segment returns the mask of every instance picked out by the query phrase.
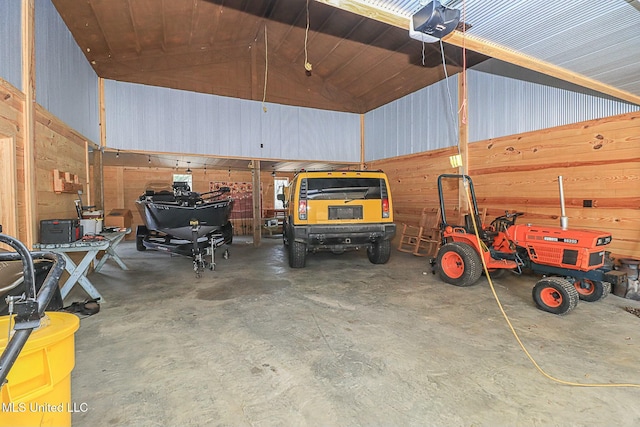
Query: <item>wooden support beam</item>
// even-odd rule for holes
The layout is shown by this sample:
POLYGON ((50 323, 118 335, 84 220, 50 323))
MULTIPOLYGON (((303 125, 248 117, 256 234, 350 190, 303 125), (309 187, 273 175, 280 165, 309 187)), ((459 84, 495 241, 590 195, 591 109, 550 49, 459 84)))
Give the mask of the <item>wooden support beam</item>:
MULTIPOLYGON (((100 77, 98 78, 99 100, 99 112, 100 134, 100 143, 99 143, 101 150, 94 151, 93 162, 94 171, 93 172, 93 182, 97 181, 97 185, 93 187, 96 191, 94 204, 104 210, 104 180, 103 157, 103 149, 107 146, 106 135, 106 117, 105 98, 104 79, 100 77)), ((125 205, 117 205, 121 207, 125 205)))
POLYGON ((364 170, 365 164, 365 116, 364 114, 360 114, 360 170, 364 170))
POLYGON ((373 7, 358 0, 314 0, 318 3, 323 3, 367 18, 372 19, 391 25, 409 30, 409 20, 405 17, 373 7))
POLYGON ((468 102, 466 94, 466 70, 465 70, 457 76, 458 84, 458 144, 462 162, 459 168, 459 174, 467 174, 469 170, 468 139, 468 117, 467 115, 468 111, 466 103, 468 102))
POLYGON ((24 236, 17 236, 27 247, 31 248, 37 239, 36 173, 35 168, 35 0, 22 0, 21 20, 22 24, 21 34, 22 54, 22 90, 25 96, 23 115, 24 169, 24 225, 25 229, 24 236))
POLYGON ((100 77, 98 79, 99 111, 99 115, 100 135, 100 147, 106 147, 106 115, 105 104, 104 83, 104 79, 100 77))
MULTIPOLYGON (((466 69, 458 75, 458 148, 461 158, 461 164, 458 169, 458 174, 468 174, 469 168, 468 130, 468 122, 466 101, 466 69)), ((461 180, 459 183, 459 205, 461 213, 468 213, 468 201, 465 184, 461 180)))
POLYGON ((253 243, 254 247, 258 247, 261 243, 262 221, 261 197, 260 174, 261 167, 260 166, 260 160, 251 160, 252 170, 253 203, 253 243))
MULTIPOLYGON (((640 106, 640 96, 627 92, 563 68, 508 48, 459 31, 455 31, 441 39, 446 43, 471 50, 485 55, 578 85, 640 106)), ((378 21, 404 29, 409 30, 409 18, 381 10, 356 0, 314 0, 317 2, 322 3, 378 21)))

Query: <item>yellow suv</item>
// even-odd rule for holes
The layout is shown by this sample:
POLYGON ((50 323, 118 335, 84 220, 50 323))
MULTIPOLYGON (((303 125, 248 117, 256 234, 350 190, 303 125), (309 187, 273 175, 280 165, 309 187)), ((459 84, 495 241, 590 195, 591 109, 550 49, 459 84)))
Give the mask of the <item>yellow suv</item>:
POLYGON ((381 171, 302 171, 297 174, 291 183, 278 198, 284 202, 287 213, 283 223, 283 240, 289 251, 289 265, 293 268, 301 268, 305 266, 307 252, 330 251, 335 253, 366 248, 369 260, 375 264, 384 264, 390 259, 391 243, 396 231, 396 226, 393 222, 392 202, 389 184, 386 175, 381 171))

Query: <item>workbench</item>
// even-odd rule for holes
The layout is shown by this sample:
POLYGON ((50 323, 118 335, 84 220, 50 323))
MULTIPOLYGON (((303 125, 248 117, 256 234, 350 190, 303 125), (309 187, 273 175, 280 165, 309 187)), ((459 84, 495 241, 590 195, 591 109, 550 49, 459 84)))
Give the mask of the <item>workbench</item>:
POLYGON ((96 236, 90 240, 80 240, 69 243, 44 244, 38 243, 34 244, 34 248, 43 251, 48 251, 61 254, 65 261, 65 269, 70 275, 61 288, 61 294, 63 299, 67 296, 76 283, 80 284, 92 299, 96 299, 100 302, 104 302, 104 299, 99 292, 87 277, 87 273, 89 268, 92 263, 94 264, 94 271, 98 272, 104 265, 108 259, 113 259, 122 270, 128 270, 127 266, 117 254, 115 250, 118 245, 131 230, 126 228, 126 230, 113 232, 104 232, 96 236), (76 252, 86 252, 81 261, 77 265, 68 254, 76 252), (105 251, 105 253, 99 261, 97 257, 100 251, 105 251))

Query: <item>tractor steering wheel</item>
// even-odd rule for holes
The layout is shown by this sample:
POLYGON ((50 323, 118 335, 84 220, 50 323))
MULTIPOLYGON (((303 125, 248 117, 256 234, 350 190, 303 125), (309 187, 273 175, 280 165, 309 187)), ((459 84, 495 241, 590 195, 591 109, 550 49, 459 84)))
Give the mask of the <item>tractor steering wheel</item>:
POLYGON ((495 231, 505 231, 509 227, 515 224, 517 217, 526 214, 523 212, 513 212, 505 211, 505 215, 500 216, 496 218, 491 222, 491 226, 493 227, 495 231))

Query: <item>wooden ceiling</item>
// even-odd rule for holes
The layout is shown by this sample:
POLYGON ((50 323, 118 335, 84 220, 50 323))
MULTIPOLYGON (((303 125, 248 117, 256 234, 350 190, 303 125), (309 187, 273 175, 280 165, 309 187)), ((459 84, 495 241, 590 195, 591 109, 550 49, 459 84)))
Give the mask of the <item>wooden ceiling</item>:
MULTIPOLYGON (((436 82, 444 78, 440 44, 423 44, 410 38, 407 30, 311 0, 97 0, 52 0, 55 6, 98 76, 107 79, 173 88, 237 98, 274 103, 357 113, 364 113, 436 82), (313 69, 309 74, 305 69, 305 54, 313 69), (309 17, 309 32, 305 31, 309 17)), ((448 73, 452 75, 462 69, 462 48, 443 43, 448 73)), ((466 65, 470 67, 486 59, 484 55, 467 51, 466 65)))

